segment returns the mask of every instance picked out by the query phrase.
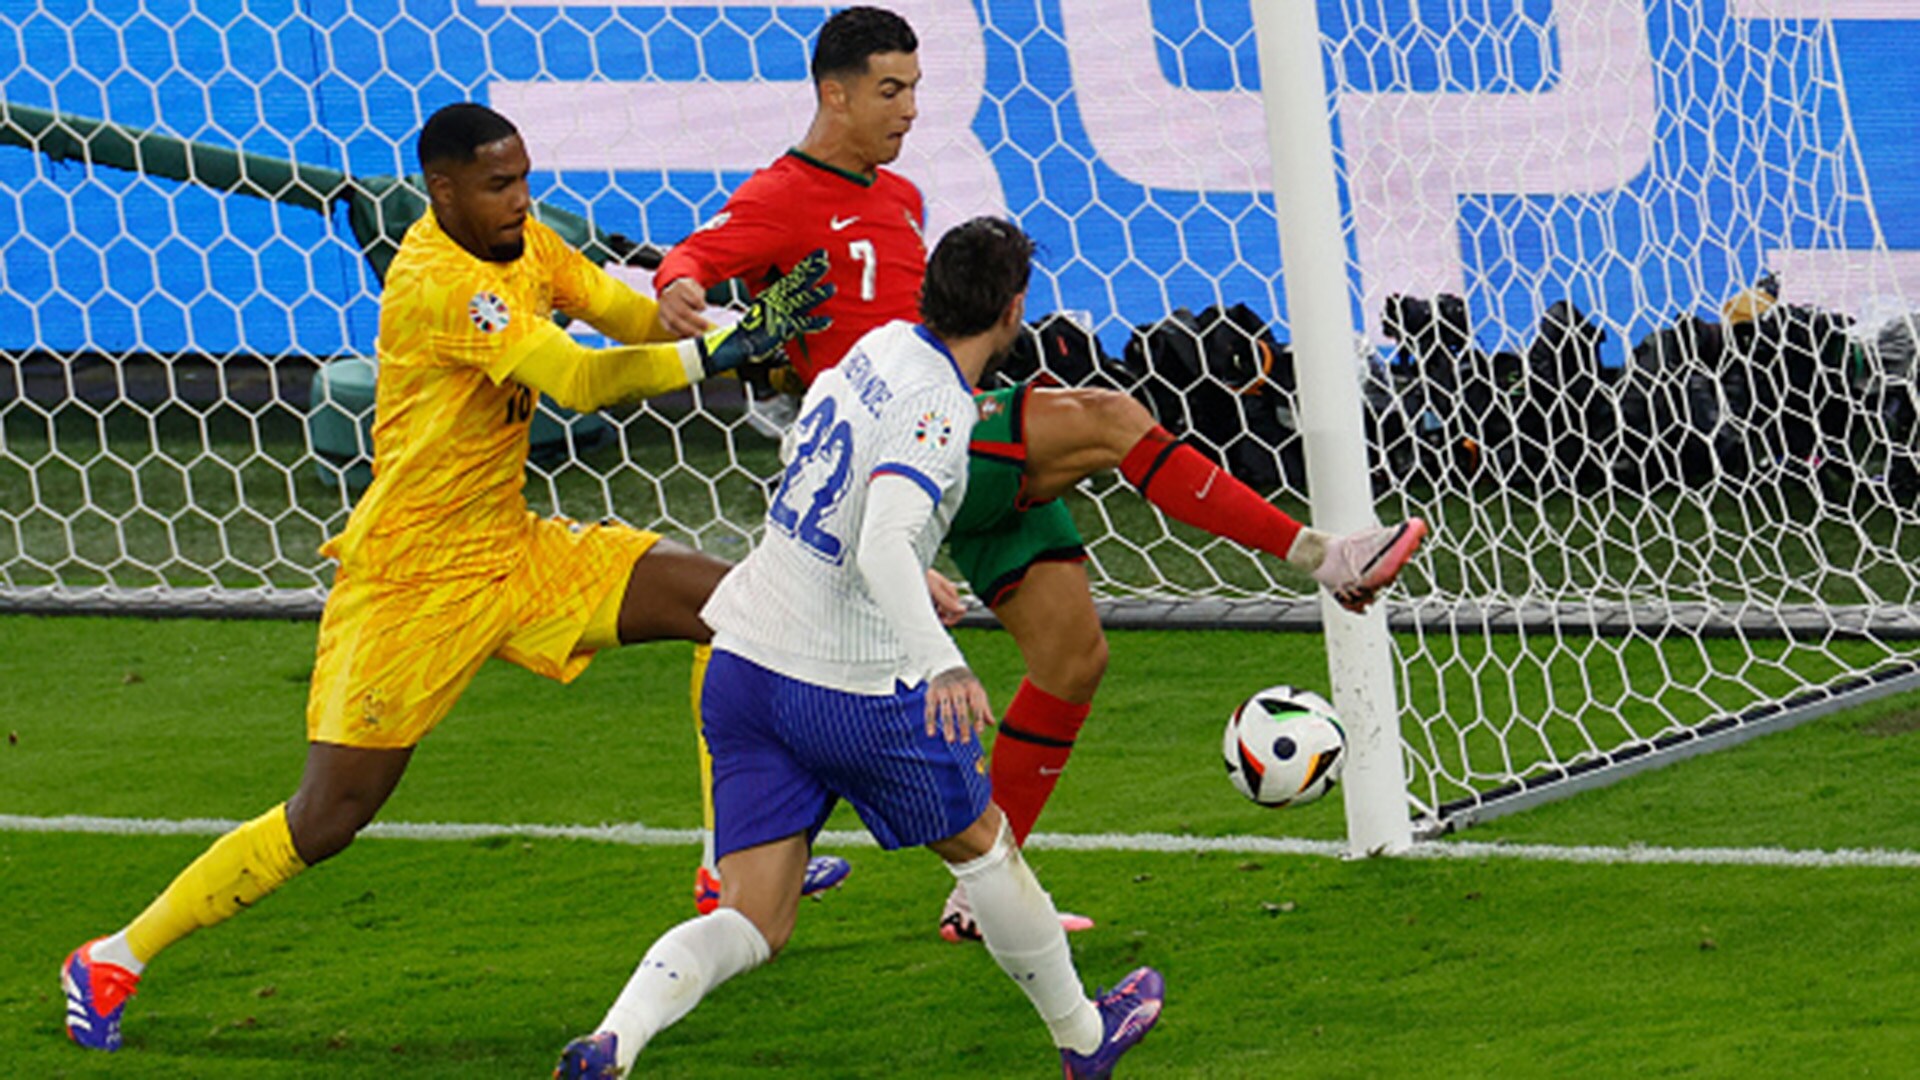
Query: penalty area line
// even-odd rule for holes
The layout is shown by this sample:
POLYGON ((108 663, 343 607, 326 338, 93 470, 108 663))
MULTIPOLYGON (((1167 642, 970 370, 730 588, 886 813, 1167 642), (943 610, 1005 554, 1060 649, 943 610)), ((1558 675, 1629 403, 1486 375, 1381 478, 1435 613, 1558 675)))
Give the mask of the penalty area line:
MULTIPOLYGON (((1400 857, 1416 859, 1511 859, 1540 862, 1615 865, 1675 865, 1834 868, 1842 867, 1920 869, 1920 852, 1874 849, 1800 850, 1771 847, 1678 848, 1653 846, 1570 846, 1445 840, 1417 842, 1400 857)), ((1203 837, 1156 833, 1058 834, 1035 833, 1026 846, 1048 851, 1182 854, 1205 853, 1346 857, 1346 845, 1341 841, 1245 836, 1203 837)), ((698 846, 704 837, 700 830, 649 827, 639 824, 572 825, 375 822, 362 833, 364 837, 440 841, 466 841, 502 837, 579 840, 647 847, 698 846)), ((237 820, 206 818, 179 819, 121 818, 78 815, 44 816, 0 814, 0 832, 159 836, 218 836, 242 824, 237 820)), ((875 847, 874 841, 863 831, 825 831, 818 838, 820 848, 875 847)))

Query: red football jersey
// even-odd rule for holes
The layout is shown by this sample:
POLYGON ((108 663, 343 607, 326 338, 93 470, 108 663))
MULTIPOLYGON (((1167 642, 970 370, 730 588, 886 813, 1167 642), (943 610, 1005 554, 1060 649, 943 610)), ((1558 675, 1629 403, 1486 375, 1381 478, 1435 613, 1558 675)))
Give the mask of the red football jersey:
POLYGON ((669 251, 653 278, 657 291, 676 279, 689 276, 708 286, 739 277, 756 293, 815 249, 826 249, 830 266, 824 280, 835 285, 835 294, 815 311, 832 318, 831 327, 788 344, 788 351, 797 372, 808 384, 820 370, 833 366, 864 333, 894 319, 918 320, 918 298, 925 272, 924 201, 915 184, 883 168, 872 178, 844 171, 793 150, 747 179, 717 214, 669 251))

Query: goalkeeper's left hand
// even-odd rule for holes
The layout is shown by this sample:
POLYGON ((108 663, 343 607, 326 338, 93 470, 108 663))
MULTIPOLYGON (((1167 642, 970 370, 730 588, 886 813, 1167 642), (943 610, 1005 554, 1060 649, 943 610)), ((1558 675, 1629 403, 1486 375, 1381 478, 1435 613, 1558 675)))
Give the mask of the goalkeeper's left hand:
POLYGON ((827 317, 810 313, 834 293, 834 285, 820 283, 829 266, 826 251, 819 248, 798 262, 790 271, 763 291, 735 325, 707 333, 697 340, 701 360, 708 376, 776 355, 790 339, 827 328, 832 321, 827 317))

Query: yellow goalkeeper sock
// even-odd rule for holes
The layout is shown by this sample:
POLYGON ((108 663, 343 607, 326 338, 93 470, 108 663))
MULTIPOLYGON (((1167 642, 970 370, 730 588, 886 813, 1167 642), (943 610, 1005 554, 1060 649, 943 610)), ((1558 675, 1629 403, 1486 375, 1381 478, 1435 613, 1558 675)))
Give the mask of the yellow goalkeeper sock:
POLYGON ((713 798, 712 759, 705 740, 701 703, 705 677, 712 653, 712 645, 702 644, 695 646, 691 670, 691 701, 701 779, 704 839, 703 866, 713 870, 715 863, 713 847, 715 822, 713 798))
POLYGON ((143 965, 164 949, 196 930, 217 924, 269 894, 305 868, 294 847, 283 803, 221 837, 192 863, 124 930, 128 946, 143 965))

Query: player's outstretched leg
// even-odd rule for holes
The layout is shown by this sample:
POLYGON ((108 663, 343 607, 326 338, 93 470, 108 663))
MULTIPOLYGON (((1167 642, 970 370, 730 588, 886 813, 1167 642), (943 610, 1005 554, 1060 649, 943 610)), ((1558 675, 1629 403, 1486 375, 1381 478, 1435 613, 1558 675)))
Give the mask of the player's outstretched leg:
POLYGON ((62 969, 62 983, 67 1005, 65 1027, 70 1040, 83 1047, 106 1051, 118 1050, 121 1045, 120 1019, 127 1000, 136 992, 141 976, 126 966, 94 958, 92 950, 106 939, 96 939, 77 948, 68 957, 62 969))
POLYGON ((1265 552, 1309 571, 1292 551, 1302 525, 1191 445, 1182 442, 1155 421, 1143 404, 1118 391, 1084 389, 1035 389, 1026 400, 1028 450, 1023 495, 1036 501, 1060 497, 1089 475, 1115 468, 1146 500, 1168 516, 1256 551, 1265 552))
POLYGON ((1120 989, 1092 1001, 1086 996, 1052 902, 1025 862, 998 810, 990 806, 977 822, 957 836, 931 846, 966 889, 975 906, 988 953, 1026 995, 1050 1030, 1069 1077, 1110 1075, 1114 1062, 1142 1037, 1158 1018, 1163 991, 1159 975, 1146 968, 1129 976, 1120 989))
POLYGON ((61 982, 67 1005, 66 1031, 73 1043, 90 1049, 113 1051, 121 1046, 120 1020, 127 1001, 136 992, 147 964, 163 949, 200 928, 216 925, 273 891, 307 866, 295 851, 283 804, 223 836, 186 868, 131 924, 114 934, 88 942, 73 951, 62 965, 61 982))
POLYGON ((308 868, 344 849, 377 812, 403 775, 411 750, 371 750, 311 742, 301 785, 293 798, 222 836, 180 873, 148 907, 121 931, 77 948, 62 966, 62 982, 68 1005, 67 1033, 78 1045, 111 1051, 120 1047, 120 1014, 150 962, 163 950, 197 930, 217 924, 250 907, 308 868))
POLYGON ((604 1031, 572 1040, 563 1050, 559 1061, 552 1074, 555 1080, 618 1080, 622 1073, 617 1060, 618 1038, 614 1033, 604 1031))
POLYGON ((1415 517, 1395 525, 1370 527, 1348 534, 1330 537, 1325 542, 1324 556, 1311 575, 1329 591, 1344 608, 1357 613, 1365 611, 1380 591, 1392 582, 1430 532, 1423 519, 1415 517))
POLYGON ((807 840, 802 833, 723 857, 729 880, 725 906, 672 928, 652 944, 593 1034, 574 1039, 566 1045, 553 1076, 569 1078, 613 1078, 625 1075, 653 1037, 688 1014, 715 987, 772 959, 785 945, 793 929, 798 899, 796 886, 807 857, 807 840))
POLYGON ((1112 1075, 1119 1058, 1145 1037, 1158 1020, 1164 1000, 1164 981, 1160 973, 1150 967, 1141 967, 1128 974, 1116 988, 1096 994, 1096 1004, 1101 1016, 1103 1031, 1100 1046, 1090 1054, 1081 1054, 1063 1047, 1061 1053, 1064 1076, 1069 1080, 1102 1080, 1112 1075))
POLYGON ((1026 403, 1028 439, 1026 496, 1035 499, 1055 498, 1092 473, 1114 467, 1154 506, 1174 519, 1279 558, 1316 578, 1349 610, 1361 611, 1391 582, 1428 532, 1419 518, 1385 530, 1363 530, 1345 538, 1303 526, 1211 460, 1158 425, 1140 402, 1114 391, 1048 389, 1032 391, 1026 403))
POLYGON ((614 1078, 626 1075, 653 1036, 683 1018, 711 991, 730 979, 767 962, 784 940, 770 941, 750 918, 734 907, 722 907, 712 914, 697 916, 669 930, 651 946, 595 1032, 568 1042, 552 1075, 567 1078, 614 1078))
POLYGON ((1125 456, 1119 469, 1159 509, 1178 519, 1249 547, 1279 556, 1326 587, 1346 610, 1361 612, 1391 583, 1428 534, 1427 523, 1416 517, 1395 526, 1371 528, 1336 536, 1302 525, 1194 449, 1156 425, 1147 430, 1125 456))

